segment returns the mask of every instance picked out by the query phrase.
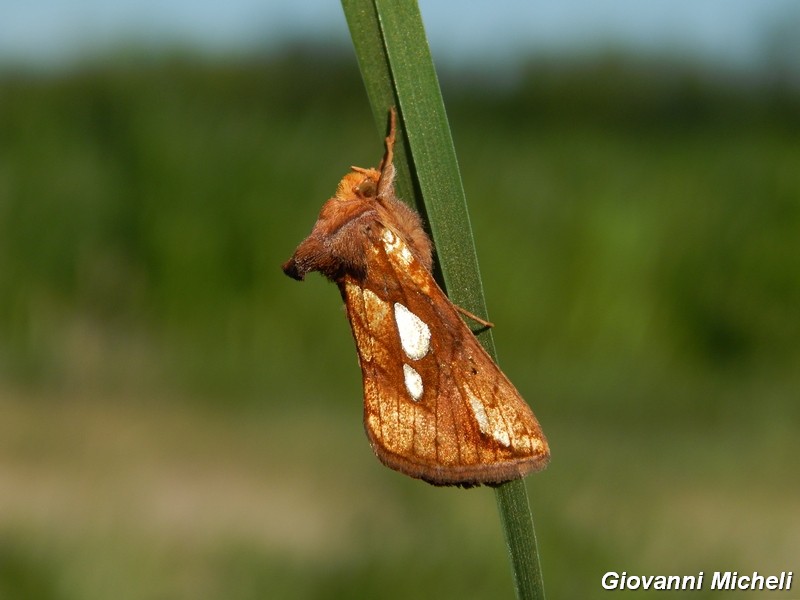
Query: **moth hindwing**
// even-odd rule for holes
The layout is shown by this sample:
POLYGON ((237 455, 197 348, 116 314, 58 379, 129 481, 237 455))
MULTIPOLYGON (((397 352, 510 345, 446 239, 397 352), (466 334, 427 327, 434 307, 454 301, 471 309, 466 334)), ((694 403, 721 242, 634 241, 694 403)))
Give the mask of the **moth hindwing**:
POLYGON ((312 231, 282 268, 287 275, 301 281, 308 272, 318 271, 337 284, 344 299, 362 370, 364 397, 364 423, 372 448, 380 460, 391 468, 436 485, 461 485, 498 484, 544 468, 549 460, 549 445, 533 412, 477 340, 432 276, 432 247, 418 214, 395 196, 393 155, 396 116, 392 109, 385 156, 378 170, 355 167, 340 181, 335 196, 324 204, 312 231))

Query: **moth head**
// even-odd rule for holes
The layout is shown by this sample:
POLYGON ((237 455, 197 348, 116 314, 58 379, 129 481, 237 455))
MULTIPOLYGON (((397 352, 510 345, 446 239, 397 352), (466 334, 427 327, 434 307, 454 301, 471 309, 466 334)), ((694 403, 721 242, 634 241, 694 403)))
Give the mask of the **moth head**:
POLYGON ((358 167, 351 167, 352 171, 346 175, 339 183, 335 197, 339 200, 345 201, 362 200, 371 200, 375 198, 377 194, 378 184, 380 177, 380 173, 374 169, 366 169, 358 167))

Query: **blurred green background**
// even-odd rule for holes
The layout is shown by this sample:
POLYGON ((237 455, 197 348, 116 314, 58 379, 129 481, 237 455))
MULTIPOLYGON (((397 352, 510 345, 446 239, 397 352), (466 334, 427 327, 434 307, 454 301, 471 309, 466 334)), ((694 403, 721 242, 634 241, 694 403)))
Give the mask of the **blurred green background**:
MULTIPOLYGON (((514 594, 492 491, 437 489, 385 469, 373 458, 361 426, 360 372, 338 291, 316 275, 298 285, 279 270, 351 164, 374 167, 383 153, 352 53, 339 47, 299 47, 227 60, 176 53, 158 57, 122 55, 56 74, 7 69, 0 78, 0 599, 499 598, 514 594)), ((779 69, 751 79, 676 61, 607 54, 578 60, 530 59, 510 84, 481 71, 440 74, 471 212, 500 363, 540 417, 554 452, 550 468, 528 479, 547 591, 552 598, 598 597, 604 572, 689 575, 720 570, 771 574, 800 569, 800 485, 797 472, 800 369, 800 91, 779 69)), ((706 590, 693 598, 724 597, 706 590)))

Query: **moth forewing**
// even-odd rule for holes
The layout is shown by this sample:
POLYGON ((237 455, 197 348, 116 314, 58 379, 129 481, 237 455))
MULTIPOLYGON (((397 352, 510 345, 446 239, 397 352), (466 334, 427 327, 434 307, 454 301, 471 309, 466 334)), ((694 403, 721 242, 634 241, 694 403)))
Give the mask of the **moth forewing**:
POLYGON ((375 452, 385 464, 412 476, 437 484, 475 485, 482 483, 497 483, 522 476, 546 465, 549 452, 539 425, 530 409, 513 386, 480 345, 427 270, 405 251, 402 240, 383 235, 375 236, 390 239, 375 247, 372 264, 376 267, 361 281, 349 281, 345 286, 345 298, 359 353, 365 392, 365 425, 375 452), (418 346, 405 347, 403 331, 399 323, 411 322, 404 336, 425 339, 420 323, 431 331, 426 353, 420 355, 418 346), (422 389, 418 391, 399 370, 400 362, 404 371, 411 369, 420 375, 422 389), (385 314, 393 308, 395 313, 395 324, 385 314), (369 290, 383 287, 383 298, 369 290), (365 298, 375 298, 372 313, 365 298), (382 285, 388 280, 400 285, 382 285))
POLYGON ((384 465, 436 485, 463 485, 494 484, 518 478, 547 466, 550 449, 534 414, 507 378, 482 347, 431 275, 431 244, 418 215, 394 196, 392 154, 395 130, 393 113, 382 170, 355 168, 340 183, 335 197, 325 204, 311 234, 303 241, 283 268, 288 275, 301 280, 310 271, 319 271, 337 284, 344 299, 361 366, 364 392, 364 423, 372 448, 384 465))

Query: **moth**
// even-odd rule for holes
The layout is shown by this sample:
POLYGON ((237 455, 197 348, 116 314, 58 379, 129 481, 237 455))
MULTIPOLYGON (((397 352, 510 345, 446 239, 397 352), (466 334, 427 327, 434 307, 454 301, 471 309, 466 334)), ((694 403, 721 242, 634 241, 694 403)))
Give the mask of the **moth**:
POLYGON ((549 459, 549 446, 535 415, 505 375, 492 360, 432 276, 432 244, 417 213, 395 196, 393 154, 396 132, 396 114, 392 108, 384 157, 378 169, 354 167, 339 183, 334 197, 325 202, 313 229, 282 268, 288 276, 301 281, 309 272, 317 271, 337 285, 343 298, 356 345, 363 381, 365 429, 374 452, 387 467, 435 485, 473 486, 499 484, 545 468, 549 459))

